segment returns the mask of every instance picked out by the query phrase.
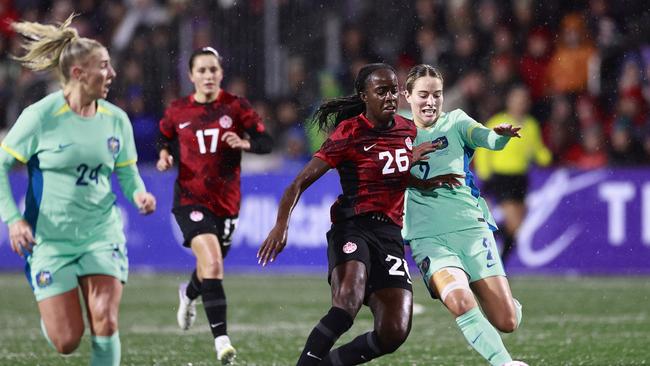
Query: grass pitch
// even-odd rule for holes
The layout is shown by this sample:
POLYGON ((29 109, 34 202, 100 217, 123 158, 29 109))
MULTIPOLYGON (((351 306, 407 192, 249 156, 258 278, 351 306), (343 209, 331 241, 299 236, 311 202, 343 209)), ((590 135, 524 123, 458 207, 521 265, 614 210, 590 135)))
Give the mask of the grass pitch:
MULTIPOLYGON (((636 365, 650 365, 650 281, 649 277, 581 278, 547 277, 513 277, 511 281, 513 292, 525 307, 521 329, 512 334, 503 336, 505 344, 515 359, 524 360, 532 366, 547 365, 587 365, 591 366, 636 365)), ((226 278, 225 285, 228 299, 229 333, 238 352, 237 365, 294 365, 310 330, 329 308, 329 288, 324 277, 279 275, 266 276, 231 275, 226 278)), ((125 290, 121 310, 122 365, 217 365, 212 339, 202 307, 198 307, 198 318, 193 328, 185 333, 176 326, 177 284, 188 276, 175 274, 153 275, 133 274, 125 290)), ((88 365, 91 342, 87 333, 80 347, 72 356, 62 357, 49 348, 40 332, 38 312, 34 298, 23 276, 18 274, 1 274, 0 282, 0 365, 88 365)), ((416 303, 422 306, 421 311, 414 315, 412 331, 406 343, 395 353, 373 361, 370 365, 436 365, 455 366, 488 365, 467 344, 457 328, 454 320, 439 302, 431 301, 419 278, 414 280, 416 303)), ((372 318, 365 307, 356 319, 354 327, 339 340, 339 345, 372 328, 372 318)))

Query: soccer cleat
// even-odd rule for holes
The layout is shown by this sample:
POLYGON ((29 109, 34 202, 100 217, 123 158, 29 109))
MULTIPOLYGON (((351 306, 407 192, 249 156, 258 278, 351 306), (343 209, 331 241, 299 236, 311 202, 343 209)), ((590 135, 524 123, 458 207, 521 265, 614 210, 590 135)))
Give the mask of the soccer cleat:
POLYGON ((221 363, 223 365, 233 365, 237 354, 236 349, 232 346, 229 337, 226 335, 215 338, 215 347, 217 354, 217 358, 221 363))
POLYGON ((512 360, 514 361, 507 362, 502 366, 527 366, 529 365, 521 361, 512 360))
POLYGON ((196 301, 192 300, 187 297, 186 292, 187 285, 188 284, 184 283, 179 286, 178 295, 179 293, 179 304, 177 314, 177 319, 179 327, 183 330, 188 330, 193 324, 196 318, 196 301))

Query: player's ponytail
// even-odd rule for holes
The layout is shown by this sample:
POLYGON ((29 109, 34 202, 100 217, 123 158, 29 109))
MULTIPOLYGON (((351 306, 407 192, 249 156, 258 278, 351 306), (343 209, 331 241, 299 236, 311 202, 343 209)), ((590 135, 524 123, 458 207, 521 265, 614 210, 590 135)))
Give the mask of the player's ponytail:
POLYGON ((342 121, 365 112, 366 108, 365 104, 359 95, 365 91, 367 80, 372 73, 381 69, 388 69, 395 72, 392 66, 384 63, 374 63, 363 66, 359 71, 355 81, 355 94, 348 96, 336 98, 328 101, 320 105, 314 115, 313 121, 318 124, 319 129, 326 132, 335 127, 342 121))
POLYGON ((94 40, 80 37, 76 29, 70 26, 75 14, 71 14, 60 26, 48 25, 32 22, 12 22, 12 28, 18 33, 24 36, 25 40, 22 45, 26 52, 22 57, 12 56, 25 67, 35 71, 56 70, 63 83, 67 83, 70 77, 69 72, 70 67, 77 61, 82 61, 90 52, 99 47, 103 47, 100 43, 94 40))

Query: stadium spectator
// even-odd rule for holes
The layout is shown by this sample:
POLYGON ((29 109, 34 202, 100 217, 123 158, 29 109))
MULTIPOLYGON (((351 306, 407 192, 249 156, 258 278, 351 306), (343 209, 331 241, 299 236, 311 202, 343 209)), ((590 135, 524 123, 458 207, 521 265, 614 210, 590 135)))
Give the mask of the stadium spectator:
POLYGON ((404 192, 409 179, 408 170, 412 162, 420 161, 424 154, 433 151, 433 143, 411 147, 416 131, 412 122, 396 115, 398 96, 397 78, 393 68, 385 64, 369 64, 361 68, 355 82, 356 94, 332 100, 321 105, 316 113, 315 118, 322 130, 329 130, 333 125, 334 131, 285 191, 280 203, 275 225, 258 251, 259 262, 264 266, 274 261, 286 245, 289 217, 302 192, 329 170, 336 167, 340 175, 343 192, 331 208, 332 229, 327 233, 329 270, 328 277, 332 291, 332 307, 311 332, 298 361, 298 365, 357 365, 395 351, 407 338, 411 326, 412 304, 412 286, 405 260, 401 232, 404 192), (334 350, 329 351, 338 338, 350 328, 362 304, 368 305, 375 317, 375 329, 334 350))
POLYGON ((552 154, 552 160, 559 165, 564 165, 571 160, 573 155, 578 147, 579 141, 579 130, 571 100, 566 96, 561 94, 553 96, 550 103, 550 115, 543 127, 543 139, 544 143, 552 154))
MULTIPOLYGON (((491 72, 491 60, 507 54, 522 80, 529 86, 533 101, 532 115, 542 122, 548 120, 550 96, 565 95, 570 99, 586 91, 596 98, 605 116, 615 113, 621 92, 618 87, 622 67, 631 54, 648 54, 645 36, 649 23, 645 21, 647 9, 641 2, 632 2, 618 8, 605 1, 536 3, 529 0, 517 1, 504 5, 493 0, 436 2, 428 0, 395 1, 323 3, 316 13, 307 3, 282 2, 275 10, 261 2, 219 2, 217 6, 206 0, 192 1, 118 0, 105 2, 72 0, 41 1, 29 0, 0 2, 0 19, 20 18, 33 21, 61 19, 73 8, 82 13, 73 24, 80 34, 110 45, 115 41, 111 54, 118 70, 128 70, 124 65, 134 60, 145 71, 141 83, 146 113, 160 119, 168 98, 190 93, 193 85, 183 77, 187 60, 193 48, 218 43, 225 58, 239 61, 227 64, 228 74, 241 75, 249 82, 247 98, 270 101, 282 96, 298 99, 302 108, 310 109, 315 100, 344 94, 330 92, 350 85, 360 66, 382 59, 395 64, 407 59, 409 68, 422 57, 436 60, 445 77, 449 96, 471 69, 488 76, 491 72), (547 47, 540 47, 539 28, 547 29, 550 35, 559 34, 557 41, 549 38, 547 47), (340 83, 323 83, 323 74, 342 79, 340 83), (547 50, 537 57, 526 51, 535 48, 547 50), (397 29, 391 20, 396 14, 402 14, 397 29), (510 30, 510 36, 500 37, 501 29, 510 30), (543 76, 547 58, 550 65, 543 76), (305 73, 306 65, 315 72, 305 73), (323 89, 323 84, 337 86, 323 89)), ((56 87, 47 76, 18 71, 17 64, 7 62, 8 52, 17 52, 15 39, 5 26, 0 33, 0 124, 6 129, 25 106, 43 97, 56 87)), ((466 111, 482 121, 497 112, 508 91, 489 80, 484 87, 490 91, 484 100, 466 111)), ((130 92, 120 77, 111 89, 110 100, 123 107, 130 92)), ((611 119, 605 119, 604 131, 609 138, 611 119)), ((647 75, 648 56, 643 56, 642 72, 647 75)), ((646 100, 650 100, 647 80, 642 83, 646 100)), ((576 130, 576 145, 582 142, 576 130)))
MULTIPOLYGON (((601 168, 606 166, 608 162, 608 153, 605 147, 605 138, 602 126, 597 124, 588 124, 581 127, 581 143, 569 162, 569 166, 584 170, 601 168)), ((641 150, 637 158, 641 158, 643 155, 641 150)))
POLYGON ((581 15, 576 13, 572 13, 563 18, 561 27, 559 43, 551 57, 551 60, 548 66, 548 74, 547 79, 549 80, 550 88, 553 93, 576 93, 583 92, 587 86, 589 71, 589 63, 594 55, 595 50, 587 36, 585 25, 581 15))
POLYGON ((634 118, 637 108, 636 99, 629 97, 622 97, 619 103, 619 107, 618 114, 614 120, 610 137, 609 160, 613 166, 624 166, 637 165, 648 161, 642 146, 643 132, 641 127, 635 125, 634 118))
POLYGON ((419 163, 411 169, 411 174, 422 181, 434 176, 453 175, 453 182, 446 187, 425 190, 409 188, 406 195, 403 235, 409 244, 415 261, 420 268, 425 284, 433 298, 438 298, 452 314, 465 338, 472 347, 492 365, 500 366, 513 361, 496 330, 510 333, 518 327, 521 319, 521 305, 513 298, 492 232, 496 226, 484 200, 480 197, 467 161, 473 151, 480 147, 492 150, 501 150, 512 137, 520 137, 518 132, 521 128, 506 124, 498 124, 491 130, 484 127, 459 109, 447 113, 442 111, 443 99, 443 79, 439 71, 428 65, 416 65, 410 72, 406 82, 406 95, 412 110, 413 119, 418 129, 416 143, 427 141, 441 141, 441 145, 428 160, 419 163), (477 296, 487 319, 478 308, 477 296))
POLYGON ((107 49, 97 41, 80 37, 75 29, 70 27, 72 15, 59 26, 46 25, 30 22, 13 23, 13 29, 27 38, 23 45, 27 53, 17 59, 26 67, 36 71, 55 70, 62 83, 63 90, 58 90, 25 109, 2 143, 0 154, 0 217, 8 224, 11 248, 26 259, 29 281, 37 301, 41 319, 41 330, 48 341, 60 354, 71 354, 79 345, 85 329, 79 289, 85 304, 91 332, 91 366, 120 365, 121 349, 118 328, 119 305, 128 273, 128 264, 120 209, 115 205, 116 197, 111 190, 111 174, 116 173, 123 193, 144 215, 154 212, 156 204, 155 197, 146 191, 136 165, 137 155, 130 121, 123 111, 104 100, 115 75, 107 49), (8 180, 8 171, 16 160, 28 165, 30 181, 25 213, 20 214, 13 199, 8 180))
POLYGON ((532 31, 529 35, 526 41, 526 50, 519 62, 519 74, 528 87, 531 95, 532 101, 538 104, 547 93, 549 86, 546 77, 546 72, 550 59, 551 46, 550 39, 550 32, 545 28, 540 27, 532 31))
POLYGON ((163 171, 170 169, 177 160, 179 169, 175 187, 173 212, 184 237, 183 245, 191 249, 196 258, 196 266, 189 283, 179 286, 179 305, 176 318, 181 329, 188 330, 196 318, 195 300, 201 295, 204 308, 214 340, 217 358, 223 364, 231 364, 236 356, 236 351, 228 337, 226 313, 227 306, 223 283, 224 274, 223 261, 229 251, 233 233, 236 229, 241 197, 240 188, 240 166, 242 151, 260 154, 270 153, 272 146, 272 140, 260 118, 246 99, 232 95, 221 88, 223 73, 221 57, 216 50, 208 46, 194 51, 189 60, 189 77, 195 88, 194 93, 171 103, 160 122, 160 148, 157 169, 163 171))
POLYGON ((491 151, 484 149, 477 150, 474 159, 477 174, 485 183, 486 190, 497 202, 504 215, 503 231, 501 231, 503 248, 501 255, 503 263, 507 265, 507 260, 514 246, 517 232, 523 221, 526 211, 524 202, 528 187, 527 175, 532 161, 541 166, 550 165, 552 157, 550 151, 544 146, 539 125, 536 119, 529 114, 530 98, 527 89, 522 85, 514 85, 509 92, 506 103, 506 110, 497 114, 484 124, 491 129, 503 123, 512 123, 513 126, 520 127, 522 138, 511 141, 502 151, 491 151))

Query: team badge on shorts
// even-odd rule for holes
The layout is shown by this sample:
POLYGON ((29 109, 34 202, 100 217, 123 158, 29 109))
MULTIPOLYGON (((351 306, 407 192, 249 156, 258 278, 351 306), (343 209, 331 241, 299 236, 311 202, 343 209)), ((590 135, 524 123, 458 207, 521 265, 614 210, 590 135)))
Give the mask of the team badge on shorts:
POLYGON ((37 273, 35 279, 36 279, 36 283, 39 288, 44 288, 52 284, 53 280, 51 273, 48 271, 42 271, 37 273))
POLYGON ((413 144, 412 139, 410 137, 406 137, 405 141, 406 147, 410 150, 412 150, 413 144))
POLYGON ((108 149, 111 154, 115 155, 119 152, 120 148, 120 140, 112 135, 107 141, 107 145, 108 149))
POLYGON ((204 216, 204 215, 201 211, 195 210, 191 212, 189 216, 191 221, 195 222, 199 222, 203 220, 204 216))
POLYGON ((219 120, 219 124, 222 128, 227 129, 231 127, 232 127, 233 122, 231 117, 227 115, 223 115, 219 120))
POLYGON ((357 250, 357 246, 355 243, 351 242, 348 242, 343 246, 342 251, 346 254, 350 254, 356 251, 357 250))

